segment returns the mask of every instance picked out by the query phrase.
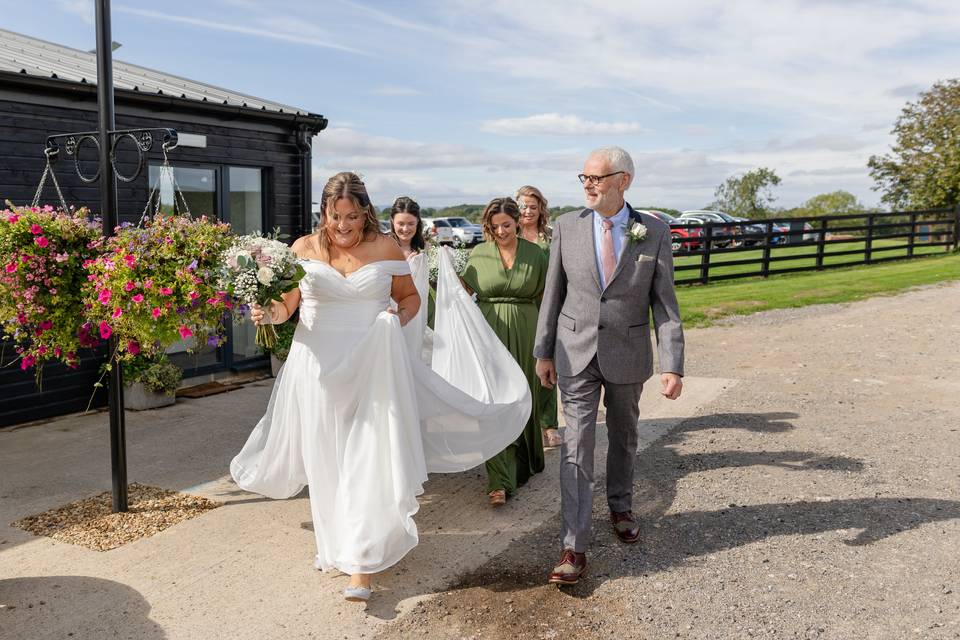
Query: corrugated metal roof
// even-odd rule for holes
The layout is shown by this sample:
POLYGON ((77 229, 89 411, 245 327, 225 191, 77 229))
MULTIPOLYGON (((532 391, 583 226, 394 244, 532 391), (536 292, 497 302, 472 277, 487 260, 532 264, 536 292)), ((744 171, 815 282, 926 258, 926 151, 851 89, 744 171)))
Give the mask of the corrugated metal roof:
MULTIPOLYGON (((51 78, 95 85, 97 77, 96 54, 63 46, 2 29, 0 29, 0 71, 4 71, 46 78, 51 78)), ((113 59, 114 88, 235 106, 279 113, 309 115, 307 111, 286 105, 239 93, 113 59)))

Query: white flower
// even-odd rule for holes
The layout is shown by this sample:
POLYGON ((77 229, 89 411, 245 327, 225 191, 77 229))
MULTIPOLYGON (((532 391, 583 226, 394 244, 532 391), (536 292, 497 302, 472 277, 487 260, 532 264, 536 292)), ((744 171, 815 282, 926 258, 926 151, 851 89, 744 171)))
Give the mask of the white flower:
POLYGON ((642 223, 636 222, 627 231, 628 242, 640 242, 647 236, 647 228, 642 223))
POLYGON ((263 266, 259 268, 257 272, 257 279, 260 283, 264 285, 270 285, 274 278, 274 274, 273 270, 268 267, 263 266))

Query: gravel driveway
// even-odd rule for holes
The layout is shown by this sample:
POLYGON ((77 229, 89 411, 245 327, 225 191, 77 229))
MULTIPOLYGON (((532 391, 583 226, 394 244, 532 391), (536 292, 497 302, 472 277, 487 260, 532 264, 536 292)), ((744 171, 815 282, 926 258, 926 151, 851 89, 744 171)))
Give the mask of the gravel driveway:
POLYGON ((561 589, 544 584, 547 571, 558 556, 558 516, 517 538, 510 546, 444 592, 417 605, 413 611, 380 628, 379 638, 488 638, 960 638, 960 322, 960 282, 844 305, 826 305, 763 313, 687 333, 688 375, 736 379, 740 382, 640 453, 634 509, 643 519, 641 544, 622 546, 610 532, 601 482, 595 500, 595 541, 588 554, 589 576, 575 587, 561 589))

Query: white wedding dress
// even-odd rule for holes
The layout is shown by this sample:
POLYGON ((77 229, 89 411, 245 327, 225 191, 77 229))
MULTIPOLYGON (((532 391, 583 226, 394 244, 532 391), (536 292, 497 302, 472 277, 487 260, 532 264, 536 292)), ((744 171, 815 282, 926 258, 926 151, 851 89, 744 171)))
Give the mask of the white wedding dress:
MULTIPOLYGON (((397 316, 387 313, 393 276, 412 273, 406 261, 375 261, 345 276, 323 261, 302 260, 306 273, 301 282, 300 320, 288 358, 279 373, 265 413, 230 466, 233 479, 243 489, 273 498, 291 498, 308 485, 317 549, 315 565, 324 570, 334 567, 347 574, 379 572, 397 562, 419 542, 413 517, 427 472, 455 472, 473 468, 501 451, 517 438, 529 416, 531 399, 525 376, 459 283, 448 256, 441 254, 432 365, 425 364, 415 341, 425 328, 426 296, 421 299, 423 312, 402 331, 397 316)), ((416 265, 421 287, 425 278, 425 260, 416 265)))

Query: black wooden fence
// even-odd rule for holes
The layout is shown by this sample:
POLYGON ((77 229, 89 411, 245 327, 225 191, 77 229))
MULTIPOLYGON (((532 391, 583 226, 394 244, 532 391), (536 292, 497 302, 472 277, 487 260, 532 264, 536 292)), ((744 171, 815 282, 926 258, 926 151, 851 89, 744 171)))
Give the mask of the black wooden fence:
POLYGON ((785 219, 782 226, 769 219, 730 223, 704 223, 701 237, 677 238, 681 249, 674 252, 675 284, 706 284, 713 281, 844 267, 907 259, 956 250, 960 245, 960 206, 955 208, 851 215, 835 215, 785 219))

